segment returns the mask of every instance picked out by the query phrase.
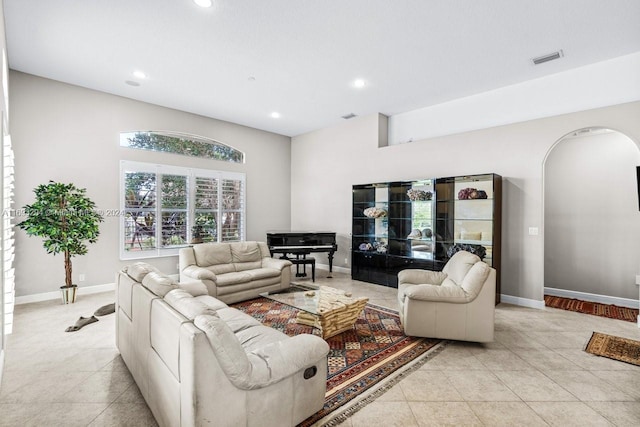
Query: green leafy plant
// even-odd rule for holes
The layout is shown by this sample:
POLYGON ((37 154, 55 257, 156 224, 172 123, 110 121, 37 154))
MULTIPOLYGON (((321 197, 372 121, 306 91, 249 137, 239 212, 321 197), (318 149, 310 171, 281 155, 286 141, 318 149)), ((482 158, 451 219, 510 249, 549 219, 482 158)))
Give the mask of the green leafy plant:
POLYGON ((43 245, 47 252, 54 254, 63 253, 65 269, 65 287, 72 287, 72 266, 71 257, 88 253, 86 243, 95 243, 99 234, 99 223, 103 221, 103 217, 95 209, 95 203, 86 196, 86 189, 80 189, 71 184, 60 183, 49 181, 49 183, 40 185, 34 189, 36 197, 34 204, 23 206, 28 218, 17 225, 30 236, 43 237, 43 245))

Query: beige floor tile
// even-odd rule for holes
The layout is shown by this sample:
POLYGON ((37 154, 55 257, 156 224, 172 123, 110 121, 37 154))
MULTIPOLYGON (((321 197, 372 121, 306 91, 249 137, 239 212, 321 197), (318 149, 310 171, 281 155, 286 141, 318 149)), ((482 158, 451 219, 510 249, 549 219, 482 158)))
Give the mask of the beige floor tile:
POLYGON ((137 385, 133 383, 121 394, 117 397, 114 403, 122 403, 141 404, 145 404, 144 398, 137 385))
POLYGON ((404 427, 419 426, 407 402, 388 402, 374 401, 356 413, 351 417, 352 427, 370 427, 373 425, 379 425, 384 424, 385 427, 404 427))
POLYGON ((118 352, 118 356, 115 358, 101 369, 103 371, 121 371, 128 372, 128 369, 122 358, 118 352))
POLYGON ((588 353, 581 348, 577 349, 565 349, 556 351, 558 354, 571 361, 581 369, 590 370, 600 370, 613 371, 615 370, 640 372, 637 366, 588 353))
POLYGON ((46 405, 42 403, 38 404, 30 404, 0 403, 0 426, 5 427, 25 426, 29 420, 35 416, 37 412, 41 411, 46 405))
POLYGON ((401 388, 400 384, 396 384, 391 388, 377 398, 376 401, 396 401, 403 402, 407 400, 401 388))
POLYGON ((508 329, 502 330, 496 330, 495 335, 494 334, 495 340, 507 348, 514 350, 518 349, 531 350, 546 348, 543 343, 537 341, 528 336, 523 332, 513 329, 513 325, 510 324, 508 329))
POLYGON ((113 403, 108 407, 96 418, 88 425, 91 427, 157 427, 158 425, 146 404, 142 403, 113 403))
POLYGON ((556 352, 551 350, 529 349, 525 350, 521 349, 514 349, 513 351, 524 360, 537 369, 542 371, 553 370, 578 370, 580 367, 568 359, 556 352))
POLYGON ((430 364, 429 369, 452 370, 486 370, 486 368, 474 355, 469 349, 452 341, 440 353, 433 357, 429 364, 430 364))
POLYGON ((640 426, 640 402, 636 401, 637 402, 586 402, 589 406, 605 417, 609 421, 618 426, 640 426))
POLYGON ((586 404, 582 402, 528 402, 528 405, 542 418, 551 426, 560 427, 606 426, 612 425, 601 415, 586 404))
POLYGON ((410 407, 417 421, 419 426, 480 426, 483 424, 466 402, 409 402, 410 407))
POLYGON ((25 427, 36 427, 66 426, 64 427, 86 426, 106 409, 109 404, 97 403, 49 403, 24 424, 25 427))
POLYGON ((539 371, 497 371, 493 373, 509 388, 524 401, 574 401, 578 400, 577 398, 539 371))
POLYGON ((511 370, 509 371, 518 370, 533 370, 534 367, 512 351, 507 349, 488 349, 486 350, 473 352, 474 356, 488 369, 492 371, 511 370))
POLYGON ((42 403, 63 402, 67 397, 67 391, 76 387, 92 375, 92 372, 73 372, 57 371, 38 371, 38 375, 33 378, 26 384, 16 389, 9 393, 1 395, 0 402, 5 403, 42 403))
POLYGON ((564 325, 560 324, 560 331, 555 331, 551 332, 545 331, 531 331, 526 333, 526 335, 531 337, 537 342, 542 342, 547 347, 553 350, 564 349, 570 349, 581 348, 585 346, 591 336, 591 331, 584 331, 580 332, 578 331, 564 332, 564 325))
POLYGON ((66 392, 64 397, 65 401, 72 402, 95 403, 112 403, 129 388, 133 384, 133 380, 131 376, 128 372, 116 371, 98 371, 72 389, 66 392))
POLYGON ((605 381, 631 396, 640 402, 640 372, 619 371, 591 371, 592 374, 605 381))
POLYGON ((548 425, 524 402, 470 402, 469 404, 472 410, 485 425, 490 426, 544 426, 548 425))
POLYGON ((521 399, 516 395, 501 381, 491 371, 466 371, 448 370, 443 372, 460 394, 465 401, 518 401, 521 399))
POLYGON ((634 401, 633 397, 623 392, 622 390, 599 378, 589 371, 564 371, 554 370, 545 372, 546 375, 559 385, 567 390, 582 401, 634 401))
POLYGON ((462 397, 443 372, 439 371, 419 371, 414 373, 400 382, 400 386, 407 401, 423 401, 427 402, 444 401, 463 401, 462 397))

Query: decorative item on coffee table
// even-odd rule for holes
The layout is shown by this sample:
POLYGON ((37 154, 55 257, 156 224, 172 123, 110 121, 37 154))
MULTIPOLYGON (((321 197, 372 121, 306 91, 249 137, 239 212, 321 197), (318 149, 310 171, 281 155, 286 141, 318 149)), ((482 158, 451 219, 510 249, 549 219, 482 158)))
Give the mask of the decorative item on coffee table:
POLYGON ((296 323, 315 327, 320 329, 322 338, 329 338, 352 328, 368 301, 366 297, 353 298, 350 292, 347 292, 327 286, 322 286, 318 289, 298 292, 276 293, 263 293, 261 296, 283 303, 301 310, 296 317, 296 323))

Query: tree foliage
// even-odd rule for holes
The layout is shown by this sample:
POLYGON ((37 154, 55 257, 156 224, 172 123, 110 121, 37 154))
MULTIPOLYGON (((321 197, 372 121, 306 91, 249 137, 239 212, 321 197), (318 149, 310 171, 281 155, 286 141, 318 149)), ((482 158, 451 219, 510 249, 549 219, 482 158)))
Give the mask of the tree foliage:
POLYGON ((202 137, 190 137, 174 134, 155 132, 136 132, 126 136, 127 146, 134 148, 173 153, 239 163, 243 162, 244 154, 236 149, 213 140, 208 140, 202 137))
POLYGON ((53 254, 64 253, 65 259, 65 285, 72 286, 72 274, 71 256, 87 254, 87 243, 95 243, 99 235, 99 223, 103 221, 103 217, 95 209, 95 203, 86 196, 86 189, 80 189, 71 184, 60 183, 49 181, 49 183, 40 185, 34 189, 36 199, 34 204, 23 206, 28 219, 16 225, 30 236, 43 237, 43 245, 47 252, 53 254))

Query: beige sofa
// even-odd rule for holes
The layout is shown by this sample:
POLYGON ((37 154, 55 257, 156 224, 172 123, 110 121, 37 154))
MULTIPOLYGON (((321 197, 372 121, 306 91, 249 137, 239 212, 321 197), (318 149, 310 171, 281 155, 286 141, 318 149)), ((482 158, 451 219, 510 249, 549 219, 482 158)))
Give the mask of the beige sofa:
POLYGON ((282 289, 289 287, 291 272, 291 261, 271 258, 270 252, 265 242, 247 242, 219 243, 210 243, 198 244, 191 247, 183 248, 179 251, 179 260, 180 282, 185 283, 201 282, 206 285, 210 295, 226 303, 232 303, 257 297, 260 293, 282 289))
POLYGON ((478 256, 465 251, 460 251, 449 260, 442 272, 412 269, 400 271, 398 275, 398 297, 401 321, 406 335, 478 342, 491 342, 494 338, 495 294, 496 280, 496 271, 480 260, 478 256))
POLYGON ((323 407, 326 387, 328 344, 319 337, 306 334, 291 337, 263 325, 251 317, 208 295, 203 284, 178 285, 146 263, 136 263, 119 272, 116 278, 116 342, 123 359, 160 426, 294 426, 323 407))

